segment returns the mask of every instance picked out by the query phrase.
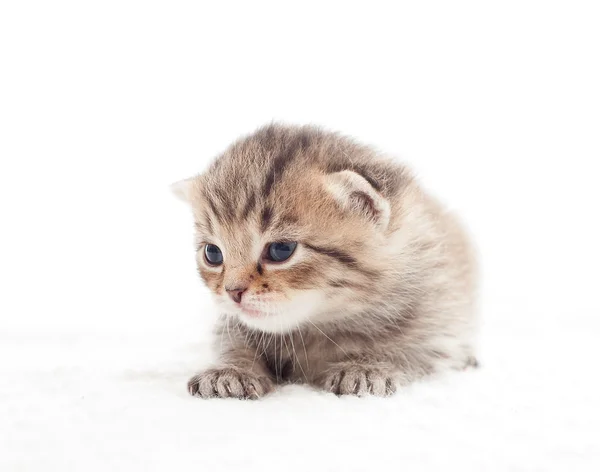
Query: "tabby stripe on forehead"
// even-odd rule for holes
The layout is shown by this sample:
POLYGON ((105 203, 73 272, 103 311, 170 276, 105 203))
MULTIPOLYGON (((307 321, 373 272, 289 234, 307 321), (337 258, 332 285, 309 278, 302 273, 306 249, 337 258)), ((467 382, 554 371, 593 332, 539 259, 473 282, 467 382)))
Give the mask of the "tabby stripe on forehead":
POLYGON ((261 232, 265 232, 269 225, 272 219, 272 209, 270 206, 266 206, 263 210, 261 214, 261 232))
POLYGON ((295 215, 291 214, 283 214, 279 216, 278 220, 281 224, 288 225, 293 225, 297 223, 298 223, 298 219, 295 215))
POLYGON ((222 221, 221 218, 221 217, 212 199, 208 198, 207 199, 208 203, 213 214, 218 221, 222 221))
POLYGON ((214 234, 212 223, 209 216, 207 212, 205 212, 204 215, 203 221, 195 221, 194 225, 197 231, 202 234, 214 234))
POLYGON ((245 220, 247 218, 254 208, 256 204, 256 197, 254 193, 252 193, 248 198, 244 207, 242 211, 241 218, 241 219, 245 220))
POLYGON ((206 211, 204 215, 204 216, 206 223, 207 230, 210 234, 214 234, 214 231, 210 216, 209 215, 206 211))
POLYGON ((218 188, 219 189, 215 189, 215 194, 221 206, 220 208, 224 214, 226 221, 232 221, 235 219, 236 213, 233 202, 229 195, 222 189, 218 188))
POLYGON ((278 156, 274 158, 271 166, 267 174, 263 190, 264 197, 268 197, 276 180, 281 177, 284 171, 296 155, 307 147, 308 141, 305 136, 301 136, 294 139, 289 143, 285 144, 283 150, 278 156))

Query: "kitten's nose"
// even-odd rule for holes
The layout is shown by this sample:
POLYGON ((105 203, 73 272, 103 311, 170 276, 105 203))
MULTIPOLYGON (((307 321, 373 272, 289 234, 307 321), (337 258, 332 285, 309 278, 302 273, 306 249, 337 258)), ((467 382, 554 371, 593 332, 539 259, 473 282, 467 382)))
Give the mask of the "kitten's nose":
POLYGON ((226 291, 232 300, 236 303, 241 303, 243 293, 246 291, 246 287, 237 287, 239 288, 227 289, 226 290, 226 291))

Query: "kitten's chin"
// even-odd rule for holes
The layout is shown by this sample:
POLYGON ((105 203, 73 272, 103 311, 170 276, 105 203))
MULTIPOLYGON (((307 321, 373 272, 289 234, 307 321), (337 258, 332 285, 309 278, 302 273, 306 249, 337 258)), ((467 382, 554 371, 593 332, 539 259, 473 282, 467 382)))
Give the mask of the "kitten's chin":
POLYGON ((273 310, 264 311, 251 307, 240 306, 236 312, 241 322, 253 329, 270 333, 283 333, 292 331, 296 329, 302 324, 309 321, 311 317, 318 313, 325 303, 325 297, 319 290, 307 290, 296 294, 290 301, 280 302, 273 306, 273 310))

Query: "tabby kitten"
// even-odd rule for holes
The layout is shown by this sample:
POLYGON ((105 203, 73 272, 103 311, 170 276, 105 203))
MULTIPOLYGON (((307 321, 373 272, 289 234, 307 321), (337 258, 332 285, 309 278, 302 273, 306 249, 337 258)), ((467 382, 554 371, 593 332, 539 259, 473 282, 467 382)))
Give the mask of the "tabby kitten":
POLYGON ((443 369, 460 369, 476 364, 473 350, 475 277, 473 252, 457 220, 421 189, 405 167, 350 139, 312 127, 269 125, 234 143, 203 174, 173 185, 174 192, 192 206, 197 234, 197 264, 200 275, 211 290, 221 315, 216 334, 220 351, 219 364, 192 377, 188 384, 190 394, 201 397, 260 398, 284 382, 302 382, 335 394, 387 396, 398 386, 443 369))

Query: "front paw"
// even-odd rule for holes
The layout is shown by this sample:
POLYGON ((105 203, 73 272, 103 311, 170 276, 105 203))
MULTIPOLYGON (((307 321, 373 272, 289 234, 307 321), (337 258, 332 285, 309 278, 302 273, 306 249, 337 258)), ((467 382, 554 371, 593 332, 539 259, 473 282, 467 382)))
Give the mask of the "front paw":
POLYGON ((223 368, 216 368, 207 370, 196 375, 188 381, 188 390, 191 395, 206 398, 216 397, 221 398, 256 399, 261 397, 273 390, 274 386, 272 381, 268 377, 258 375, 250 371, 239 369, 235 367, 227 367, 223 368))
POLYGON ((351 364, 349 365, 335 366, 330 369, 324 377, 324 389, 339 395, 354 395, 361 396, 372 395, 384 397, 393 394, 396 390, 396 386, 392 376, 377 368, 368 366, 351 364))

